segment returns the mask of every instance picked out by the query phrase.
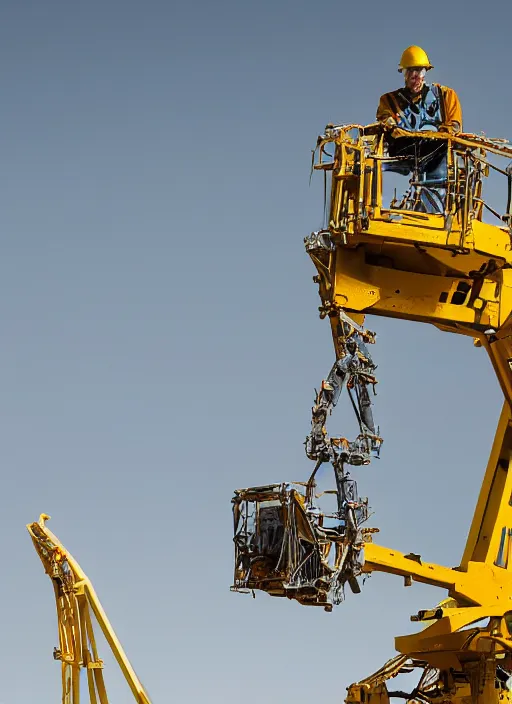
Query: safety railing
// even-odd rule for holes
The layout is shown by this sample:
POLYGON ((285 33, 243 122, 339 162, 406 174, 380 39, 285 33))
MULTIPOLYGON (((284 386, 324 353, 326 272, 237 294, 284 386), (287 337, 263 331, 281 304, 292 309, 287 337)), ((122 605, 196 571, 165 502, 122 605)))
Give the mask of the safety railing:
POLYGON ((512 159, 512 149, 505 140, 494 140, 470 134, 453 135, 440 132, 412 132, 396 129, 391 133, 379 124, 365 126, 349 124, 336 126, 329 125, 318 140, 314 154, 313 169, 323 171, 325 181, 326 217, 325 228, 345 241, 347 235, 361 233, 369 229, 371 219, 387 219, 402 211, 422 213, 441 221, 441 226, 448 230, 455 226, 464 234, 470 229, 472 220, 482 220, 486 211, 510 229, 512 218, 512 170, 510 166, 502 168, 491 162, 488 155, 512 159), (505 208, 500 210, 490 205, 483 196, 483 183, 491 170, 507 178, 507 196, 505 208), (387 207, 383 202, 383 178, 388 171, 409 176, 406 190, 400 198, 394 197, 387 207))

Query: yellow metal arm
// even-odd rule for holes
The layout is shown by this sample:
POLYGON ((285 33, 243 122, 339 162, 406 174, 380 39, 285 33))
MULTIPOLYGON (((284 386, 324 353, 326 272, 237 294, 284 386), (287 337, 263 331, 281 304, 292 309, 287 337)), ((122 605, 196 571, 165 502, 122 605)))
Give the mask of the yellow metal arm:
POLYGON ((398 551, 379 546, 368 542, 364 549, 364 565, 363 570, 367 572, 380 571, 401 576, 448 590, 450 596, 463 606, 490 606, 501 609, 502 615, 512 608, 512 574, 498 567, 470 561, 463 572, 460 568, 448 568, 432 563, 424 562, 419 555, 412 554, 406 555, 398 551))
POLYGON ((461 569, 466 569, 470 561, 477 561, 489 565, 496 565, 500 573, 512 574, 512 473, 510 469, 510 462, 512 447, 511 413, 509 404, 505 401, 496 434, 467 541, 461 564, 461 569))
POLYGON ((91 583, 76 561, 46 526, 49 516, 42 514, 39 521, 26 526, 46 572, 51 578, 54 588, 56 601, 59 636, 59 648, 54 649, 54 658, 61 661, 62 677, 62 704, 80 704, 80 671, 85 668, 87 676, 89 704, 109 704, 103 676, 103 662, 98 655, 91 614, 92 611, 132 692, 137 704, 150 704, 150 700, 128 659, 103 609, 91 583))

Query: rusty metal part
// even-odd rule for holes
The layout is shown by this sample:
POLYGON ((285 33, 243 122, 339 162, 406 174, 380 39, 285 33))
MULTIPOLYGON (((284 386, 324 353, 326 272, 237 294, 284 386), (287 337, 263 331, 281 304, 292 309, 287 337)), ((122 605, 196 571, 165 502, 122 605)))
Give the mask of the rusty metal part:
POLYGON ((273 596, 287 597, 305 605, 323 606, 327 611, 344 599, 344 586, 347 582, 353 592, 357 593, 361 590, 357 578, 362 573, 364 544, 374 530, 362 527, 368 516, 367 500, 358 498, 356 483, 348 475, 340 464, 337 468, 337 490, 333 492, 337 494, 338 510, 333 513, 323 511, 317 502, 310 483, 275 484, 236 491, 233 500, 235 560, 233 591, 262 590, 273 596))
POLYGON ((377 382, 375 375, 376 367, 365 344, 375 342, 375 334, 362 328, 341 310, 337 310, 335 314, 338 319, 338 332, 336 343, 337 359, 326 379, 322 381, 320 389, 316 394, 315 403, 312 409, 312 418, 311 431, 305 442, 307 457, 313 461, 328 462, 342 461, 347 464, 358 466, 370 464, 372 455, 378 457, 382 441, 379 429, 375 427, 368 388, 371 386, 374 393, 377 382), (326 422, 336 405, 344 387, 346 388, 359 426, 359 434, 353 442, 343 437, 330 438, 326 429, 326 422))

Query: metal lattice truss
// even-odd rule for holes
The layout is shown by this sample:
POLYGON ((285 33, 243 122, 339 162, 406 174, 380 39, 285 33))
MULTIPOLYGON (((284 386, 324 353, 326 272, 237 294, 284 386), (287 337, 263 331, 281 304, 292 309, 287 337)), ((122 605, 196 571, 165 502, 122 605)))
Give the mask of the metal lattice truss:
POLYGON ((59 647, 54 649, 54 659, 61 662, 62 682, 62 704, 79 704, 81 696, 81 672, 85 671, 87 678, 87 700, 92 704, 109 704, 103 673, 103 661, 99 658, 94 631, 93 616, 97 622, 131 690, 137 704, 150 704, 150 700, 129 661, 102 607, 90 581, 77 563, 45 525, 49 516, 42 514, 39 521, 26 526, 46 572, 51 579, 54 588, 57 609, 59 640, 59 647))

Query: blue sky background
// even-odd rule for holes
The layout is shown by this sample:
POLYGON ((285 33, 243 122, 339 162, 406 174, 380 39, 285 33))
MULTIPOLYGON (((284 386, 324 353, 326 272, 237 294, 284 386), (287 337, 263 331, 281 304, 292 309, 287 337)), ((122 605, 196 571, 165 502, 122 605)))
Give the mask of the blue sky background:
MULTIPOLYGON (((232 577, 231 497, 233 488, 305 478, 312 467, 303 454, 314 390, 334 360, 328 323, 317 318, 318 297, 302 238, 322 223, 321 183, 308 187, 311 149, 326 122, 372 122, 380 94, 401 86, 396 67, 403 49, 414 42, 426 48, 435 67, 432 78, 459 91, 467 130, 510 137, 511 96, 508 87, 510 4, 433 2, 412 7, 371 1, 358 6, 332 2, 209 2, 4 0, 0 9, 1 173, 0 326, 3 575, 0 588, 2 704, 59 701, 61 676, 51 654, 57 638, 53 593, 23 526, 44 511, 53 515, 51 527, 87 571, 131 660, 154 700, 222 703, 342 701, 347 685, 371 672, 394 653, 392 636, 412 631, 408 615, 433 604, 445 593, 417 585, 405 590, 397 577, 377 575, 332 614, 259 595, 256 600, 228 592, 232 577)), ((385 439, 381 460, 357 473, 361 493, 369 495, 381 543, 451 566, 459 562, 502 401, 488 359, 467 340, 425 326, 378 319, 368 323, 379 335, 373 354, 380 367, 376 415, 385 439)), ((132 701, 103 650, 109 694, 115 703, 132 701)))

